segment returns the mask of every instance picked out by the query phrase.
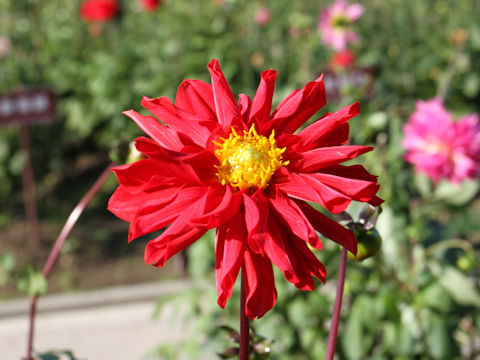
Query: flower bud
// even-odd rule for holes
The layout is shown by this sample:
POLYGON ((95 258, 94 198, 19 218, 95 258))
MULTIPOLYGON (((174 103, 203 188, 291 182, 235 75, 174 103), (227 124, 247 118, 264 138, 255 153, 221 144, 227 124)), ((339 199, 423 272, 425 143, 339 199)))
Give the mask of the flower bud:
POLYGON ((356 256, 349 252, 347 257, 351 260, 357 261, 361 261, 375 255, 381 247, 382 240, 380 235, 374 227, 368 230, 364 230, 362 226, 356 224, 354 228, 354 232, 357 238, 358 249, 356 256))

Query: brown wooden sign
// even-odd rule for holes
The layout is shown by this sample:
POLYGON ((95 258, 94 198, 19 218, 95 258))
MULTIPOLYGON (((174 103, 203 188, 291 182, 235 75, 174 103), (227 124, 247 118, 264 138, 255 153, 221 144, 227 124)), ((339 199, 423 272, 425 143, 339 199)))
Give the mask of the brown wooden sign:
POLYGON ((56 115, 55 98, 54 92, 50 89, 43 88, 41 89, 31 89, 13 92, 9 94, 0 95, 0 126, 11 125, 28 125, 42 123, 47 123, 53 121, 56 115))
POLYGON ((370 68, 361 68, 359 69, 354 69, 338 73, 330 71, 324 72, 324 82, 326 95, 328 100, 340 100, 342 96, 341 93, 343 87, 351 86, 362 91, 365 95, 367 97, 371 96, 373 91, 374 69, 370 68))

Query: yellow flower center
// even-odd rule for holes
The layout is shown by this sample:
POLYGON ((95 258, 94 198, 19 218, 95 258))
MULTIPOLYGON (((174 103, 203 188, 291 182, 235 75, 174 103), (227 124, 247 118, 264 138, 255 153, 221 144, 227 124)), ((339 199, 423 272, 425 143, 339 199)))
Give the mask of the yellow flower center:
POLYGON ((218 147, 215 152, 216 157, 220 160, 220 165, 215 167, 218 169, 217 176, 220 182, 224 185, 229 184, 232 186, 244 189, 255 187, 265 188, 268 185, 273 174, 282 166, 288 165, 288 161, 282 161, 282 154, 286 148, 279 149, 276 145, 274 130, 268 138, 262 135, 258 135, 253 124, 249 131, 243 131, 243 135, 238 134, 233 127, 228 139, 220 138, 223 142, 221 143, 214 141, 214 144, 218 147))

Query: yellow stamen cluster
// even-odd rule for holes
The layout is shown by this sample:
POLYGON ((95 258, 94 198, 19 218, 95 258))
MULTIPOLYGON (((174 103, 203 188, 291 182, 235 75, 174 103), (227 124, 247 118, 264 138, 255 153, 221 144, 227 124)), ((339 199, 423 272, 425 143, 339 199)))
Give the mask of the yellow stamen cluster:
POLYGON ((221 138, 222 142, 213 142, 218 147, 214 153, 221 163, 216 167, 218 171, 217 176, 220 182, 224 185, 229 184, 232 186, 244 189, 255 187, 263 188, 267 187, 273 174, 282 166, 288 165, 288 161, 282 161, 282 155, 286 148, 279 149, 276 145, 274 130, 268 138, 262 135, 258 135, 253 124, 248 132, 244 130, 242 135, 237 133, 232 126, 232 131, 227 139, 221 138))

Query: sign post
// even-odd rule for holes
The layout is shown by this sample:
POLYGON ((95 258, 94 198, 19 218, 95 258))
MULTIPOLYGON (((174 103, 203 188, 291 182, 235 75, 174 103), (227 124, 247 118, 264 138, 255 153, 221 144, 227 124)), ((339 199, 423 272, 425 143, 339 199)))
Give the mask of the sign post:
POLYGON ((22 173, 22 183, 25 212, 29 242, 32 245, 38 245, 40 241, 40 235, 36 202, 35 185, 31 155, 31 147, 28 129, 28 125, 51 122, 56 117, 55 104, 55 95, 51 89, 32 89, 12 93, 4 95, 0 95, 0 126, 13 125, 19 125, 19 144, 25 154, 25 158, 24 167, 22 173))

